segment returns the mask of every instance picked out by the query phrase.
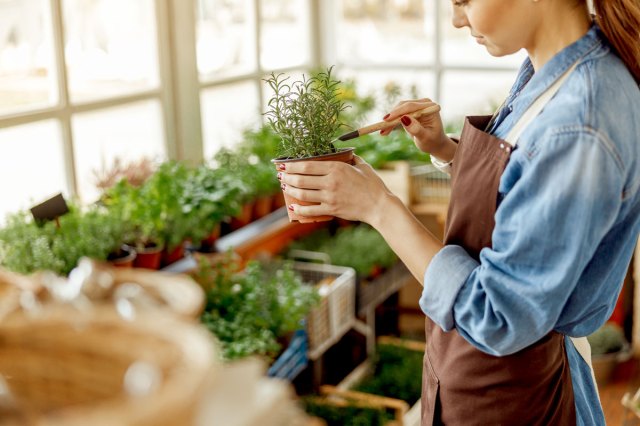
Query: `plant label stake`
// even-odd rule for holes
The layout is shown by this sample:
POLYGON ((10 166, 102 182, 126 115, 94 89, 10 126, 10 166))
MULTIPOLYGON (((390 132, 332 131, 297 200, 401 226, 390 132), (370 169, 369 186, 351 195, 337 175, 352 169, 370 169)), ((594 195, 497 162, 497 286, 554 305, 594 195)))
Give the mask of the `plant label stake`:
POLYGON ((60 228, 59 217, 65 214, 69 211, 67 204, 62 194, 58 194, 53 197, 31 208, 30 210, 36 222, 41 223, 50 220, 55 220, 57 228, 60 228))

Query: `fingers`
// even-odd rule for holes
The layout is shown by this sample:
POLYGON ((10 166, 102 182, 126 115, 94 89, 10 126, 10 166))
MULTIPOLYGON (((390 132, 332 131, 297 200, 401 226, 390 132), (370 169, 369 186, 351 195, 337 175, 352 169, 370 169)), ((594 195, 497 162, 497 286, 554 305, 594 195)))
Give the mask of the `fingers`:
POLYGON ((401 122, 406 131, 412 136, 416 139, 421 139, 425 137, 424 133, 426 132, 424 126, 420 122, 413 118, 407 115, 402 117, 401 122))
POLYGON ((285 172, 288 174, 315 175, 326 175, 341 167, 348 166, 346 163, 334 161, 297 161, 293 162, 281 163, 278 166, 278 170, 285 172))
POLYGON ((402 101, 389 112, 383 119, 386 121, 391 121, 403 116, 425 108, 436 105, 431 99, 427 98, 422 99, 402 101))

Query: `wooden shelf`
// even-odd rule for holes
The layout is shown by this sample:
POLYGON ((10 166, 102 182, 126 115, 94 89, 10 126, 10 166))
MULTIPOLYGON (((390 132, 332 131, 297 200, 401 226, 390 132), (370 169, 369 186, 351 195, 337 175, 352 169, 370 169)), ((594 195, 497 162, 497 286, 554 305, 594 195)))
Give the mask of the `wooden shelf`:
POLYGON ((275 255, 279 253, 293 240, 326 226, 326 222, 301 223, 289 221, 286 207, 282 207, 266 216, 243 227, 236 231, 221 238, 216 241, 216 250, 221 253, 231 249, 245 260, 257 257, 261 255, 275 255))

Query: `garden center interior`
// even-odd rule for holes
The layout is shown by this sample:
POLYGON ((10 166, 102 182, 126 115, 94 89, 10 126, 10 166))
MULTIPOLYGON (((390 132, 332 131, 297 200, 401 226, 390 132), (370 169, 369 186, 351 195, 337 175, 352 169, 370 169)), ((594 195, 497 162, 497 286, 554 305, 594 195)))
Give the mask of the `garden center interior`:
MULTIPOLYGON (((332 92, 342 104, 340 134, 378 121, 403 99, 429 98, 438 104, 446 133, 459 136, 466 115, 492 114, 508 95, 526 51, 495 59, 469 36, 469 30, 453 28, 450 0, 0 0, 0 308, 0 424, 104 425, 419 425, 426 318, 418 303, 423 288, 373 226, 337 218, 315 222, 292 222, 272 160, 278 156, 280 138, 269 124, 276 77, 322 86, 322 76, 336 79, 332 92)), ((590 339, 595 374, 607 425, 640 425, 640 255, 633 257, 612 317, 590 339)), ((401 128, 385 137, 374 133, 343 143, 374 167, 387 186, 436 237, 443 239, 451 187, 451 177, 437 168, 401 128)))

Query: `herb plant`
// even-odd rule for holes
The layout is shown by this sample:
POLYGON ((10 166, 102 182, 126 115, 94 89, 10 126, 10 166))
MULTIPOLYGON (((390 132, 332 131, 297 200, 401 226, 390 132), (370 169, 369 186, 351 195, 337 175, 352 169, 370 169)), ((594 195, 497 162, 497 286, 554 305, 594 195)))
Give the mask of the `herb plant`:
POLYGON ((386 268, 394 265, 397 260, 396 256, 384 239, 374 228, 365 224, 341 228, 336 232, 335 236, 331 236, 327 230, 319 230, 291 244, 288 249, 297 249, 323 252, 328 254, 332 264, 351 267, 355 269, 359 276, 364 278, 370 275, 375 266, 386 268))
POLYGON ((626 344, 626 339, 623 330, 617 325, 610 323, 606 323, 593 333, 587 337, 591 347, 591 351, 594 356, 620 351, 626 344))
POLYGON ((320 72, 308 77, 303 75, 301 80, 290 81, 290 77, 281 73, 277 74, 273 73, 265 80, 274 92, 268 103, 268 110, 265 114, 270 125, 274 131, 281 139, 281 145, 280 156, 288 158, 303 158, 333 153, 337 151, 331 141, 342 125, 341 114, 346 107, 339 95, 339 81, 333 79, 331 67, 324 72, 320 72))
POLYGON ((251 355, 276 356, 280 347, 278 338, 299 328, 302 319, 306 317, 319 298, 316 290, 311 286, 306 285, 287 263, 273 270, 257 262, 249 262, 244 271, 239 271, 236 264, 228 260, 212 265, 204 259, 193 278, 206 290, 207 302, 201 321, 220 341, 224 358, 229 360, 251 355))

